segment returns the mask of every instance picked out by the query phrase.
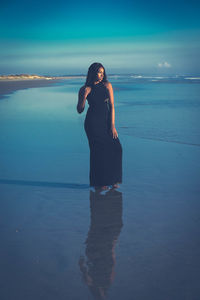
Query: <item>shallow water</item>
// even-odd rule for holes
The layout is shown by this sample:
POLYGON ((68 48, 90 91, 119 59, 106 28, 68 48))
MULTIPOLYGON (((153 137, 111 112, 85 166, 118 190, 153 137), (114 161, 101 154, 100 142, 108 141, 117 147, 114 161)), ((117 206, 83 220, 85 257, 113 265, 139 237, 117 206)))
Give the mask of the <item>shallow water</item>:
POLYGON ((14 299, 17 294, 19 299, 107 299, 144 300, 148 299, 195 300, 200 298, 199 281, 199 233, 200 223, 199 212, 200 206, 199 201, 200 139, 199 135, 200 85, 197 81, 178 79, 169 80, 122 77, 110 78, 114 89, 116 116, 116 126, 123 149, 123 183, 117 191, 110 191, 99 194, 89 188, 89 147, 83 127, 86 110, 80 116, 76 111, 77 93, 84 81, 80 79, 64 80, 51 87, 36 88, 17 91, 9 97, 0 101, 0 162, 1 216, 0 220, 1 244, 0 252, 1 280, 1 300, 14 299))

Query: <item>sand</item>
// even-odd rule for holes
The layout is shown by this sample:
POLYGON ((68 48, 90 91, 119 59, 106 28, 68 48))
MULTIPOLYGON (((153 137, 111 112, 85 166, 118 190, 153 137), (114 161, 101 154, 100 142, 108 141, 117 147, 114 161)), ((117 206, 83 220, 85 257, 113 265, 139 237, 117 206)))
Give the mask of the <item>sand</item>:
MULTIPOLYGON (((75 80, 57 86, 33 90, 29 89, 19 92, 0 102, 0 223, 1 245, 0 249, 1 283, 1 299, 5 300, 18 298, 22 300, 69 300, 73 299, 90 300, 98 299, 115 300, 152 300, 168 299, 173 300, 193 300, 200 299, 199 284, 199 233, 200 223, 199 212, 200 208, 199 195, 199 165, 200 149, 196 129, 199 118, 195 122, 196 110, 198 113, 197 85, 139 85, 132 92, 131 85, 121 85, 124 89, 115 93, 116 105, 116 126, 123 149, 123 182, 116 192, 95 193, 89 186, 89 147, 83 127, 85 110, 80 116, 76 111, 77 91, 82 82, 75 80)), ((10 82, 10 88, 27 88, 27 82, 10 82)), ((45 86, 56 81, 34 81, 30 84, 45 86)))
POLYGON ((18 90, 30 88, 51 86, 52 85, 59 81, 60 80, 54 79, 50 80, 42 79, 35 79, 31 80, 4 80, 0 81, 0 99, 6 97, 6 95, 10 94, 18 90))

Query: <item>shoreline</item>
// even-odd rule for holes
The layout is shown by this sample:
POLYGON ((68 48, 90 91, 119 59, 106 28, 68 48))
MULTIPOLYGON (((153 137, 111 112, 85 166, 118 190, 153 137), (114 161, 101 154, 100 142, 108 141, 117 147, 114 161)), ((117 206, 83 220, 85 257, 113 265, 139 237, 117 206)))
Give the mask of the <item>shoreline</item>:
POLYGON ((18 90, 21 90, 29 88, 45 87, 53 85, 56 83, 61 81, 61 79, 53 79, 49 80, 45 79, 10 79, 6 80, 0 80, 0 99, 4 98, 8 96, 18 90))

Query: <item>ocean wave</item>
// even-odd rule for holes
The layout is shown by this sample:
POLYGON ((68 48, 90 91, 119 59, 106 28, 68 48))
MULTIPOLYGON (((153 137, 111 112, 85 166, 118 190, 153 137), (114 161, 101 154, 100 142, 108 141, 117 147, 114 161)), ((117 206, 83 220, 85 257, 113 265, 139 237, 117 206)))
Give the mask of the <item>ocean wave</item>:
POLYGON ((183 79, 185 79, 188 80, 186 79, 193 80, 200 80, 200 77, 186 77, 183 79))
POLYGON ((134 78, 143 78, 143 76, 141 75, 132 75, 129 77, 134 78))
POLYGON ((173 76, 150 76, 136 75, 132 75, 129 77, 136 79, 143 79, 158 80, 162 80, 177 79, 182 78, 182 76, 177 76, 179 75, 173 76))
POLYGON ((173 75, 163 76, 145 75, 137 75, 123 74, 117 75, 119 74, 113 74, 108 77, 115 79, 125 79, 130 81, 131 80, 142 81, 142 80, 146 81, 155 82, 161 81, 159 82, 173 82, 178 81, 176 82, 187 81, 196 81, 200 80, 200 77, 196 76, 182 75, 173 75))

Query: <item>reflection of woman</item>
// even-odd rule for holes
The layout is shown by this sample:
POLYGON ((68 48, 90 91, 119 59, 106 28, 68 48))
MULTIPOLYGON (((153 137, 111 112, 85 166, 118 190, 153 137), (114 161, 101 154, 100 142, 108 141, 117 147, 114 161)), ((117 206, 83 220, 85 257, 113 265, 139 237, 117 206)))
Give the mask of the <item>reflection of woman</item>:
POLYGON ((84 257, 80 257, 79 263, 80 269, 83 275, 83 279, 88 286, 91 292, 96 299, 101 299, 105 298, 108 289, 114 278, 115 253, 114 252, 116 242, 123 225, 122 220, 122 193, 115 190, 110 190, 104 195, 97 192, 90 191, 91 224, 86 241, 86 256, 87 258, 86 263, 84 257))
POLYGON ((99 189, 108 189, 108 185, 112 185, 112 188, 119 188, 118 183, 122 183, 122 147, 118 137, 118 134, 115 127, 115 118, 114 99, 112 85, 107 79, 105 70, 102 64, 98 63, 94 63, 89 67, 85 85, 80 88, 79 93, 79 98, 77 106, 77 110, 80 114, 84 110, 86 99, 88 100, 89 108, 88 108, 85 120, 84 125, 88 140, 90 149, 90 186, 94 186, 96 190, 99 189))

